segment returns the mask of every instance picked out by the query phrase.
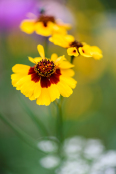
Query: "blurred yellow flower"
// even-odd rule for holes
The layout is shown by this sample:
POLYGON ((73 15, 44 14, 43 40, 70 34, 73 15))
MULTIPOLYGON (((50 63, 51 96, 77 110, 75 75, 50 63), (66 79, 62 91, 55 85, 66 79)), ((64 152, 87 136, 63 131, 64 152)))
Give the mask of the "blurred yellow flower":
POLYGON ((102 52, 97 46, 92 46, 88 45, 85 43, 76 41, 74 37, 71 35, 65 35, 55 34, 48 39, 56 45, 60 46, 64 48, 67 48, 67 51, 68 55, 72 56, 76 56, 75 57, 79 55, 79 54, 86 57, 93 57, 95 59, 101 59, 103 57, 102 52))
POLYGON ((17 65, 13 66, 12 71, 15 73, 11 75, 12 83, 13 86, 22 93, 31 100, 36 100, 37 105, 48 105, 56 99, 60 98, 60 94, 64 97, 69 97, 73 92, 72 88, 73 90, 76 86, 76 82, 77 83, 72 77, 74 75, 74 71, 71 68, 75 66, 68 62, 64 56, 58 57, 57 54, 52 54, 51 59, 52 60, 45 58, 44 49, 42 45, 38 45, 37 48, 39 53, 41 57, 31 58, 30 56, 29 59, 30 61, 35 64, 33 67, 31 67, 27 65, 19 64, 15 64, 17 65))
POLYGON ((47 37, 53 34, 66 34, 68 29, 72 28, 70 24, 65 24, 59 19, 55 19, 54 16, 50 16, 43 14, 42 14, 38 17, 33 18, 35 19, 29 19, 23 20, 20 26, 21 30, 26 33, 28 34, 32 34, 34 31, 39 35, 45 36, 47 37))

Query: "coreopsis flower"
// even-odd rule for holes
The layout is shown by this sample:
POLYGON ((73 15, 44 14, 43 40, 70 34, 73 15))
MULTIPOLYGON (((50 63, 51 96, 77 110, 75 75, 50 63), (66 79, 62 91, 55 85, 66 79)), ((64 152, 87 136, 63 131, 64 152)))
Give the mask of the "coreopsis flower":
POLYGON ((64 97, 69 97, 73 92, 72 88, 73 90, 76 86, 76 82, 77 83, 72 77, 74 75, 74 71, 71 68, 75 66, 68 62, 64 56, 58 57, 57 54, 52 54, 51 59, 48 59, 45 57, 44 50, 43 46, 39 45, 37 47, 39 53, 41 57, 31 58, 30 56, 29 59, 34 65, 35 66, 31 67, 27 65, 19 64, 15 64, 17 65, 13 66, 12 71, 15 73, 11 75, 12 83, 13 86, 31 100, 36 100, 37 105, 48 105, 56 99, 59 99, 60 95, 60 94, 64 97))
POLYGON ((35 31, 37 34, 48 37, 49 36, 56 33, 59 34, 66 34, 67 30, 70 29, 71 26, 68 24, 64 24, 61 20, 57 19, 56 20, 54 16, 52 16, 46 15, 42 13, 42 14, 39 15, 39 17, 35 17, 34 19, 29 19, 23 20, 20 26, 21 30, 26 33, 28 34, 32 34, 35 31))
POLYGON ((91 46, 85 43, 76 41, 74 37, 71 35, 65 35, 55 34, 48 39, 56 45, 60 46, 64 48, 67 48, 67 51, 68 55, 72 56, 76 56, 74 57, 81 55, 87 57, 93 57, 95 59, 100 59, 104 56, 102 56, 102 51, 96 46, 91 46))

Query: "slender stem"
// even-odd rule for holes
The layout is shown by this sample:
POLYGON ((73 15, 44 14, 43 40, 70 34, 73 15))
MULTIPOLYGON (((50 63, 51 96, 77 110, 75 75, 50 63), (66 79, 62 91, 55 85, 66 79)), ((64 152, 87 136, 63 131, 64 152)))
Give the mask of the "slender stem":
POLYGON ((0 119, 6 123, 20 138, 30 146, 34 148, 35 149, 36 149, 40 152, 45 153, 43 152, 40 150, 39 150, 37 146, 38 142, 31 137, 19 128, 6 117, 4 117, 0 112, 0 119))
POLYGON ((57 104, 57 133, 56 131, 58 139, 60 143, 61 145, 63 141, 63 123, 62 110, 62 106, 61 108, 62 104, 61 106, 61 100, 59 105, 59 103, 55 103, 57 104))
POLYGON ((75 56, 71 56, 71 58, 70 62, 73 63, 74 57, 75 56))
POLYGON ((59 106, 59 111, 58 116, 57 120, 58 118, 58 128, 59 136, 58 134, 60 142, 62 143, 63 139, 63 124, 62 111, 61 106, 59 106))
POLYGON ((45 54, 47 58, 48 56, 48 41, 49 43, 48 37, 45 37, 44 46, 45 54))
POLYGON ((40 120, 33 114, 32 110, 28 107, 24 101, 25 100, 22 100, 19 96, 19 98, 21 102, 20 102, 23 108, 28 115, 29 117, 30 115, 30 117, 33 121, 37 127, 40 132, 41 130, 41 134, 44 136, 48 135, 46 136, 50 135, 49 134, 46 128, 40 120))

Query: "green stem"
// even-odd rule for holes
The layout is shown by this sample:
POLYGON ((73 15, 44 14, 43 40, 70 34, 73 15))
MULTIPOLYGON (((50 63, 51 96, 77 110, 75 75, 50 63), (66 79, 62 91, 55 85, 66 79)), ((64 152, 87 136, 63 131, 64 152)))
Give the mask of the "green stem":
POLYGON ((56 102, 57 106, 57 130, 56 134, 57 132, 57 137, 60 143, 61 145, 63 141, 63 120, 62 113, 62 109, 61 105, 62 107, 61 102, 60 100, 60 104, 56 102))
POLYGON ((25 100, 20 99, 21 102, 20 102, 23 108, 33 121, 37 127, 40 132, 41 130, 41 134, 44 136, 48 135, 46 136, 50 135, 49 134, 46 128, 40 120, 33 114, 32 110, 28 107, 24 101, 25 100))
POLYGON ((74 57, 75 56, 71 56, 71 58, 70 62, 73 63, 74 57))
POLYGON ((48 41, 49 43, 48 37, 45 37, 44 46, 45 54, 47 58, 48 56, 48 41))
POLYGON ((38 142, 32 138, 27 134, 19 128, 6 117, 4 117, 0 112, 0 119, 6 123, 20 138, 30 146, 42 153, 45 153, 43 152, 40 150, 39 150, 37 146, 38 142))

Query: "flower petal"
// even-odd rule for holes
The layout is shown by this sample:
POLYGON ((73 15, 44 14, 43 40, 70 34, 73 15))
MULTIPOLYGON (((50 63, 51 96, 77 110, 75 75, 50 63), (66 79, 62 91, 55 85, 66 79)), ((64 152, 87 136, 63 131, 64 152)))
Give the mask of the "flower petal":
POLYGON ((57 84, 57 88, 62 96, 65 97, 69 97, 73 92, 73 91, 66 83, 60 82, 57 84))
POLYGON ((103 57, 102 52, 97 46, 91 46, 91 54, 93 58, 98 60, 102 58, 103 57))
POLYGON ((66 60, 65 56, 64 55, 59 57, 58 57, 55 62, 55 63, 58 67, 64 60, 66 60))
POLYGON ((41 94, 40 95, 37 99, 36 103, 39 105, 44 105, 48 106, 51 102, 50 96, 49 93, 48 88, 41 88, 41 94))
POLYGON ((40 80, 37 84, 36 82, 35 91, 34 89, 34 94, 35 98, 38 98, 40 96, 41 92, 41 89, 40 80))
POLYGON ((30 68, 30 66, 21 64, 17 64, 13 66, 12 69, 13 72, 16 73, 28 74, 28 72, 30 68))
POLYGON ((55 62, 58 57, 58 55, 54 53, 54 54, 51 55, 51 60, 55 62))
MULTIPOLYGON (((24 77, 20 78, 20 81, 19 79, 15 85, 16 89, 19 90, 23 87, 21 86, 26 83, 28 85, 28 84, 31 80, 31 75, 25 75, 27 76, 22 76, 24 77)), ((28 86, 28 87, 29 87, 30 86, 28 86)))
POLYGON ((33 58, 32 57, 28 57, 29 61, 35 64, 36 64, 40 61, 43 59, 41 57, 37 57, 33 58))
POLYGON ((56 98, 59 99, 60 95, 60 93, 56 86, 57 85, 51 84, 52 85, 48 88, 51 100, 53 102, 56 98))
POLYGON ((27 33, 28 34, 32 34, 34 32, 35 28, 35 20, 23 20, 20 26, 20 27, 22 31, 27 33))
POLYGON ((31 101, 36 99, 33 93, 29 98, 31 101))
POLYGON ((62 75, 60 77, 61 82, 64 82, 65 83, 69 86, 74 89, 76 87, 77 81, 70 77, 66 77, 62 75))
POLYGON ((42 45, 38 45, 37 48, 39 53, 42 58, 46 58, 45 57, 44 49, 42 45))
POLYGON ((47 36, 46 37, 51 35, 52 33, 53 28, 54 24, 51 22, 47 22, 47 27, 46 25, 45 27, 43 22, 38 22, 37 24, 36 22, 35 29, 36 33, 43 36, 47 36))
POLYGON ((23 93, 27 98, 28 96, 30 100, 35 100, 36 99, 34 95, 34 91, 36 84, 32 81, 28 81, 28 83, 24 83, 21 87, 20 89, 22 94, 23 93), (29 86, 30 86, 30 87, 29 88, 29 86))
POLYGON ((91 53, 90 55, 91 49, 92 48, 88 45, 84 45, 84 46, 79 48, 79 52, 82 56, 87 57, 92 57, 91 53))
POLYGON ((15 88, 16 87, 16 83, 22 78, 25 76, 22 74, 12 74, 11 76, 12 84, 15 88))
POLYGON ((69 56, 73 56, 77 57, 79 54, 76 47, 71 47, 67 49, 67 52, 69 56))
POLYGON ((70 43, 74 42, 75 38, 71 35, 65 35, 65 37, 66 41, 70 43))
POLYGON ((68 69, 74 67, 74 65, 67 61, 62 61, 60 65, 58 66, 62 69, 68 69))
POLYGON ((85 45, 84 46, 79 48, 79 51, 82 56, 89 57, 93 57, 94 59, 98 59, 98 60, 102 58, 103 57, 102 52, 97 46, 93 46, 85 45))
POLYGON ((74 70, 70 69, 61 69, 61 73, 63 76, 70 77, 74 76, 75 73, 74 70))
POLYGON ((67 34, 66 28, 65 27, 60 25, 54 24, 53 26, 52 35, 56 34, 60 34, 65 35, 67 34))
POLYGON ((70 43, 68 40, 66 40, 64 35, 58 34, 53 34, 55 35, 51 35, 53 36, 49 38, 49 41, 54 43, 54 44, 62 47, 65 48, 69 47, 70 43))
POLYGON ((41 77, 41 79, 40 83, 42 88, 48 88, 51 84, 50 80, 48 79, 50 78, 45 77, 41 77))

